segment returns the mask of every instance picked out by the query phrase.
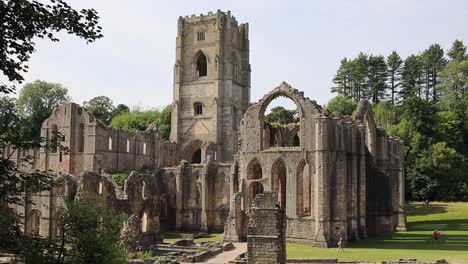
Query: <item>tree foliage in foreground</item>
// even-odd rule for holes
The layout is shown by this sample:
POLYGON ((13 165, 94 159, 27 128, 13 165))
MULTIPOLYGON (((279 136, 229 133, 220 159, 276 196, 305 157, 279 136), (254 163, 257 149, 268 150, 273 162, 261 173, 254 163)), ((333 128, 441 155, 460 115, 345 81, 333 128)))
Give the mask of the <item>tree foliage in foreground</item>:
POLYGON ((58 237, 53 239, 30 236, 21 236, 16 254, 18 255, 18 260, 28 263, 43 264, 49 263, 68 264, 105 263, 115 264, 126 263, 125 254, 119 242, 120 232, 121 226, 125 216, 114 212, 106 207, 105 201, 102 197, 92 196, 86 196, 76 200, 67 200, 64 207, 58 213, 58 237))
POLYGON ((101 28, 98 24, 98 15, 95 9, 89 9, 75 10, 62 0, 39 1, 33 0, 0 0, 0 69, 5 77, 10 83, 0 83, 0 93, 9 93, 15 90, 14 83, 21 83, 24 79, 23 74, 28 71, 28 66, 26 65, 35 49, 35 44, 38 39, 48 39, 54 42, 60 41, 55 35, 58 32, 63 31, 83 39, 89 44, 102 37, 101 28))
POLYGON ((285 108, 281 106, 277 106, 272 108, 270 113, 268 113, 265 117, 265 122, 271 124, 281 125, 285 125, 293 123, 297 123, 299 120, 297 110, 290 110, 285 108))

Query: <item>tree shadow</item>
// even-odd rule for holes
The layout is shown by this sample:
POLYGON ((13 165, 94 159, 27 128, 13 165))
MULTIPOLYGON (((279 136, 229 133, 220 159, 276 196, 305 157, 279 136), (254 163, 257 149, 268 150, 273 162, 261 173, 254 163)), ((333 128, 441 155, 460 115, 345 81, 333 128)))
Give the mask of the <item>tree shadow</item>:
POLYGON ((357 248, 395 249, 437 250, 460 251, 468 251, 468 235, 463 235, 453 234, 453 231, 468 231, 468 220, 447 220, 410 222, 409 229, 412 231, 395 233, 392 237, 373 237, 366 240, 354 242, 350 247, 357 248), (439 240, 435 241, 432 236, 434 229, 440 231, 441 233, 439 240))
POLYGON ((448 206, 446 205, 434 205, 428 204, 430 205, 418 204, 410 204, 412 205, 408 205, 406 209, 407 215, 416 216, 423 216, 433 214, 442 214, 448 212, 448 206))

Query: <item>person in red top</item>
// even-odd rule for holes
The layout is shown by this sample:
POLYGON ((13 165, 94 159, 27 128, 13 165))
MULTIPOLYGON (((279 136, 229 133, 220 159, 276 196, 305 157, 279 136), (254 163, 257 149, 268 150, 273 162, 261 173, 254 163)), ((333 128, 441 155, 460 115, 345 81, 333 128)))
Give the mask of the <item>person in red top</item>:
POLYGON ((433 233, 433 236, 434 240, 438 240, 439 236, 439 233, 436 229, 433 233))

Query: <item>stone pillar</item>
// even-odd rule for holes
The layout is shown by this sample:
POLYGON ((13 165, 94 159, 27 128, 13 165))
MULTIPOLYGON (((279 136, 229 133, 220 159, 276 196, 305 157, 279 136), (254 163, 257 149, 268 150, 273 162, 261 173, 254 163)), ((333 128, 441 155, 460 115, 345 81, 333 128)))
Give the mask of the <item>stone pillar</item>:
POLYGON ((347 156, 345 150, 345 143, 344 128, 341 124, 337 122, 336 127, 336 132, 334 136, 337 137, 336 152, 336 174, 334 175, 335 179, 336 191, 331 194, 336 197, 334 198, 335 204, 331 204, 332 208, 335 208, 334 213, 329 217, 333 222, 331 230, 332 236, 328 240, 333 242, 334 245, 341 236, 346 242, 348 238, 347 233, 347 206, 348 202, 347 191, 348 193, 347 186, 348 186, 347 179, 347 156))
POLYGON ((276 193, 266 192, 258 195, 254 198, 249 220, 247 237, 248 263, 251 264, 286 264, 286 241, 285 237, 286 225, 286 218, 285 211, 279 207, 276 193))
POLYGON ((202 183, 201 186, 201 199, 202 205, 201 203, 202 208, 201 213, 201 230, 207 232, 208 230, 208 165, 205 165, 201 173, 201 177, 200 178, 202 183))
POLYGON ((404 157, 403 142, 399 140, 397 145, 398 151, 397 151, 399 158, 398 185, 399 183, 399 196, 398 219, 397 231, 407 231, 406 217, 405 208, 405 185, 404 162, 404 157))
POLYGON ((182 201, 183 187, 183 172, 185 171, 185 167, 182 166, 184 165, 179 165, 175 173, 176 181, 176 191, 177 189, 176 196, 176 228, 177 230, 181 230, 182 226, 182 217, 183 205, 182 201))
POLYGON ((358 207, 359 215, 359 225, 358 229, 359 237, 363 239, 367 238, 366 213, 366 156, 365 133, 365 129, 364 125, 359 125, 358 130, 359 128, 359 138, 360 138, 357 149, 358 153, 359 176, 358 179, 359 183, 358 185, 359 193, 359 197, 358 201, 359 205, 358 207))
POLYGON ((241 209, 242 194, 238 192, 231 196, 231 205, 229 215, 226 221, 223 237, 224 241, 239 242, 243 240, 245 241, 245 234, 244 215, 241 209))
POLYGON ((315 224, 314 245, 320 247, 328 247, 328 243, 330 228, 330 173, 329 166, 330 168, 329 159, 329 121, 326 117, 318 116, 315 121, 315 137, 316 135, 315 144, 315 165, 316 173, 314 189, 315 187, 315 224))
POLYGON ((354 127, 350 127, 350 133, 348 134, 351 138, 349 139, 351 143, 350 158, 350 163, 348 167, 351 170, 348 173, 350 181, 348 183, 349 211, 348 226, 348 240, 356 240, 359 238, 358 227, 358 203, 357 199, 359 195, 358 192, 358 167, 357 141, 357 129, 354 127))

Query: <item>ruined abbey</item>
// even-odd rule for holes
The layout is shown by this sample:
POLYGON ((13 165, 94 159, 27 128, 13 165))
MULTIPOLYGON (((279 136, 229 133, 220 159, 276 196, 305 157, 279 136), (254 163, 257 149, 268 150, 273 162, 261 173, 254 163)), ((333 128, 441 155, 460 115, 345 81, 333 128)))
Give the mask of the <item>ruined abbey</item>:
POLYGON ((219 11, 203 15, 179 17, 177 27, 170 142, 163 139, 153 124, 146 131, 126 132, 109 127, 90 115, 80 106, 72 103, 60 107, 42 124, 42 136, 49 138, 57 131, 66 136, 63 145, 70 150, 64 154, 59 150, 21 150, 14 154, 19 158, 28 154, 34 157, 32 164, 19 164, 23 170, 51 170, 63 181, 63 185, 41 193, 26 193, 26 206, 14 208, 24 216, 25 231, 46 236, 57 236, 56 212, 65 198, 90 193, 105 197, 109 206, 129 214, 123 232, 123 240, 142 246, 157 242, 160 230, 196 230, 224 232, 224 241, 247 241, 249 213, 254 197, 263 192, 276 192, 277 207, 284 209, 285 239, 305 242, 322 247, 334 246, 340 237, 346 240, 364 239, 369 236, 386 235, 406 228, 404 197, 403 143, 376 126, 369 101, 361 100, 354 117, 340 116, 326 111, 302 92, 283 82, 273 89, 257 102, 250 103, 249 24, 239 24, 231 13, 219 11), (297 122, 282 126, 270 126, 265 119, 268 104, 278 97, 287 97, 297 106, 297 122), (120 185, 112 179, 111 174, 132 171, 124 184, 120 185))

